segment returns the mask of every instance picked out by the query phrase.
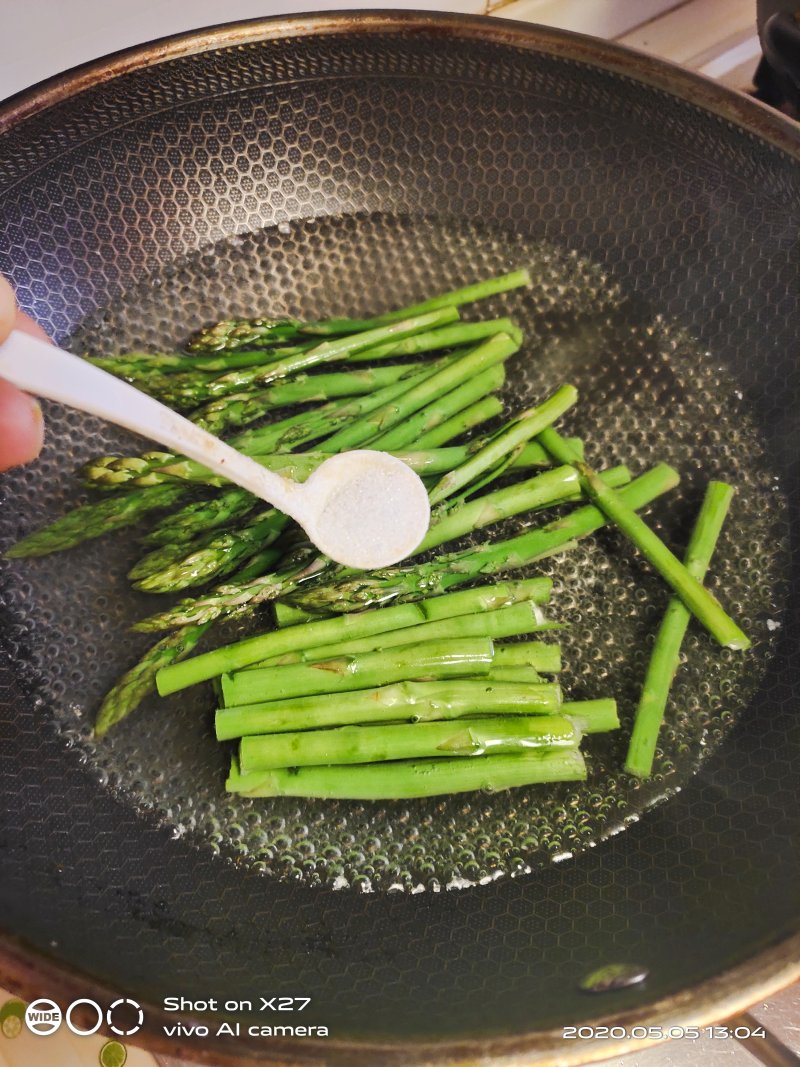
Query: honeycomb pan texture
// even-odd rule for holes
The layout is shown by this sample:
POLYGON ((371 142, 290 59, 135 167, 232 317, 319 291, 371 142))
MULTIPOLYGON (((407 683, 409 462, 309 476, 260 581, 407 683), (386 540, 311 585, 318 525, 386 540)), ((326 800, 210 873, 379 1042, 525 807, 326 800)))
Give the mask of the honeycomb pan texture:
MULTIPOLYGON (((437 1038, 520 1032, 596 1012, 576 983, 599 963, 632 961, 649 968, 648 985, 615 995, 614 1008, 633 1006, 718 972, 790 930, 796 920, 797 665, 797 603, 786 596, 797 580, 797 223, 798 173, 790 158, 688 103, 588 66, 512 48, 388 33, 261 43, 186 57, 118 78, 27 121, 0 140, 0 268, 11 275, 27 309, 78 350, 172 345, 210 318, 264 310, 312 315, 376 312, 497 270, 530 263, 538 278, 531 293, 495 302, 519 318, 530 339, 507 388, 508 407, 519 406, 569 377, 585 397, 573 426, 592 439, 593 456, 641 468, 658 457, 683 473, 682 492, 652 512, 658 528, 679 547, 708 476, 730 478, 740 489, 715 570, 715 588, 748 625, 756 647, 746 660, 713 651, 700 631, 691 633, 654 784, 636 789, 615 774, 624 743, 595 739, 588 786, 400 806, 233 803, 220 797, 221 758, 210 738, 206 698, 149 707, 101 747, 89 742, 87 722, 103 689, 136 652, 123 627, 153 603, 128 594, 123 571, 136 546, 123 538, 31 564, 3 567, 5 695, 1 745, 4 873, 0 890, 5 925, 41 949, 145 1000, 173 993, 250 997, 267 988, 313 996, 318 1021, 336 1019, 338 1036, 437 1038), (462 892, 383 892, 446 886, 485 882, 462 892), (332 883, 380 892, 331 892, 332 883)), ((567 638, 568 681, 575 696, 617 691, 629 718, 646 649, 664 597, 658 584, 608 535, 547 566, 556 580, 555 611, 572 625, 567 638)), ((1 526, 8 541, 79 499, 69 475, 80 460, 133 442, 77 414, 52 408, 48 449, 37 466, 8 478, 1 526)))

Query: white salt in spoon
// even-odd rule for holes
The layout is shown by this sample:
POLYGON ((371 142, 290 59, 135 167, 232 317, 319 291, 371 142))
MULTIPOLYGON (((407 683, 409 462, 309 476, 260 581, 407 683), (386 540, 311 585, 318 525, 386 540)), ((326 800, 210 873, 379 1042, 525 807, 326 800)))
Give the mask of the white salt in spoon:
POLYGON ((294 482, 267 470, 149 396, 82 359, 18 330, 0 347, 0 376, 26 391, 104 418, 166 446, 176 453, 185 455, 265 500, 297 521, 322 552, 341 564, 360 569, 388 566, 408 556, 420 544, 428 529, 430 514, 427 492, 419 476, 397 458, 376 450, 352 450, 327 458, 304 483, 294 482))

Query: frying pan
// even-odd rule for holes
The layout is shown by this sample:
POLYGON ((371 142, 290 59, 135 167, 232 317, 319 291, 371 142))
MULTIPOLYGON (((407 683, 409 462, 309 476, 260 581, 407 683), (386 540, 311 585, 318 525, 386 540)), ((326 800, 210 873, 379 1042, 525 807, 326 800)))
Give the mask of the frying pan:
MULTIPOLYGON (((570 376, 585 397, 576 424, 606 461, 674 461, 684 477, 681 493, 652 509, 652 521, 673 544, 684 542, 707 477, 727 476, 740 491, 716 566, 716 588, 755 639, 749 660, 722 653, 693 631, 652 783, 637 787, 617 773, 625 738, 591 749, 588 786, 386 806, 230 804, 222 794, 220 756, 210 739, 208 694, 146 707, 101 746, 90 739, 91 716, 101 691, 138 651, 125 625, 150 607, 123 580, 134 542, 122 537, 3 569, 1 981, 29 997, 135 999, 145 1008, 141 1043, 216 1063, 569 1063, 612 1055, 643 1040, 614 1029, 607 1040, 565 1041, 562 1025, 677 1026, 725 1018, 798 976, 798 632, 798 211, 800 144, 797 128, 765 108, 686 72, 592 39, 499 21, 406 13, 341 14, 232 25, 139 48, 58 78, 6 104, 0 119, 0 268, 14 280, 23 307, 75 351, 175 345, 202 321, 266 309, 311 315, 372 313, 525 261, 534 267, 534 288, 488 307, 517 315, 531 339, 506 394, 517 405, 570 376), (181 1018, 217 1023, 219 1012, 164 1013, 163 997, 248 999, 310 996, 303 1023, 329 1026, 329 1037, 166 1037, 163 1027, 181 1018), (604 993, 580 988, 593 970, 622 964, 632 982, 604 993)), ((628 724, 664 591, 611 534, 548 566, 555 578, 576 695, 612 686, 628 724)), ((99 423, 51 405, 47 450, 38 464, 7 478, 1 530, 6 543, 80 499, 71 470, 93 453, 141 446, 99 423)), ((255 1010, 239 1022, 276 1023, 255 1010)))

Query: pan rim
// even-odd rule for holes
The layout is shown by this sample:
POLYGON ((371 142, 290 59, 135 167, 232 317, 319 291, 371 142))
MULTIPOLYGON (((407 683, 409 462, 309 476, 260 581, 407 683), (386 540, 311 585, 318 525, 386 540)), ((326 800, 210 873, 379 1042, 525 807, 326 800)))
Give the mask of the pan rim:
MULTIPOLYGON (((147 67, 207 51, 302 36, 332 36, 348 33, 412 33, 521 48, 605 70, 660 90, 728 122, 800 161, 800 125, 765 105, 695 72, 614 43, 580 34, 500 18, 402 10, 375 11, 346 11, 253 19, 190 31, 136 46, 81 65, 20 92, 0 105, 0 135, 85 90, 147 67)), ((489 1061, 515 1067, 533 1063, 556 1067, 602 1060, 655 1044, 649 1040, 628 1039, 566 1045, 559 1028, 482 1040, 388 1043, 334 1039, 303 1041, 302 1062, 324 1063, 326 1051, 347 1057, 336 1062, 352 1064, 484 1064, 489 1061)), ((700 983, 636 1009, 599 1016, 582 1025, 687 1027, 708 1025, 728 1018, 800 979, 800 934, 788 934, 748 959, 700 983)), ((89 995, 110 1000, 120 992, 55 960, 0 929, 0 983, 22 997, 40 996, 43 986, 57 1000, 89 995)), ((176 1022, 176 1015, 164 1016, 156 1006, 145 1005, 145 1024, 136 1043, 156 1052, 232 1067, 255 1063, 264 1046, 241 1042, 253 1055, 240 1055, 221 1041, 207 1040, 202 1048, 164 1037, 163 1021, 176 1022)), ((268 1063, 296 1063, 297 1044, 277 1038, 270 1043, 268 1063)))

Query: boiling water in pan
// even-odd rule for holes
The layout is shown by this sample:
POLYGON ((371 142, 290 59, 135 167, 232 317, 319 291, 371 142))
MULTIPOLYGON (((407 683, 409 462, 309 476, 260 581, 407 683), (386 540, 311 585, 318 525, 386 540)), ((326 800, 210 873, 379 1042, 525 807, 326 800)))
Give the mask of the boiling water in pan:
MULTIPOLYGON (((38 695, 43 729, 55 729, 98 784, 193 840, 273 876, 329 886, 384 890, 456 887, 531 870, 595 844, 677 789, 732 728, 768 667, 771 635, 780 624, 786 523, 783 498, 744 398, 717 359, 650 308, 638 306, 592 263, 514 235, 451 221, 374 216, 309 221, 231 240, 154 278, 84 324, 72 344, 73 350, 107 353, 139 347, 170 348, 203 322, 229 315, 286 313, 312 317, 377 311, 522 265, 532 267, 533 289, 500 297, 480 307, 480 315, 511 313, 527 333, 524 351, 509 365, 505 410, 520 410, 566 380, 579 386, 581 403, 565 427, 586 437, 588 457, 598 464, 628 463, 636 474, 661 459, 681 471, 682 485, 649 512, 658 531, 679 548, 684 542, 709 477, 731 480, 738 492, 712 568, 711 585, 754 641, 746 656, 721 650, 695 625, 690 630, 651 781, 639 784, 620 772, 632 715, 651 644, 666 598, 664 587, 613 532, 605 532, 535 569, 554 578, 551 616, 569 625, 563 634, 564 686, 572 699, 611 695, 618 698, 624 728, 586 741, 588 782, 388 804, 229 798, 222 789, 228 755, 213 739, 211 693, 205 686, 162 702, 155 698, 101 743, 91 740, 92 717, 104 690, 151 640, 126 628, 163 600, 131 592, 123 575, 137 556, 134 535, 113 536, 62 555, 12 565, 7 596, 24 632, 25 659, 38 695)), ((6 541, 78 502, 72 468, 97 453, 132 450, 132 439, 78 414, 55 408, 49 414, 48 446, 40 464, 13 476, 14 507, 2 511, 6 541)), ((490 533, 507 536, 543 519, 519 517, 490 533)))

